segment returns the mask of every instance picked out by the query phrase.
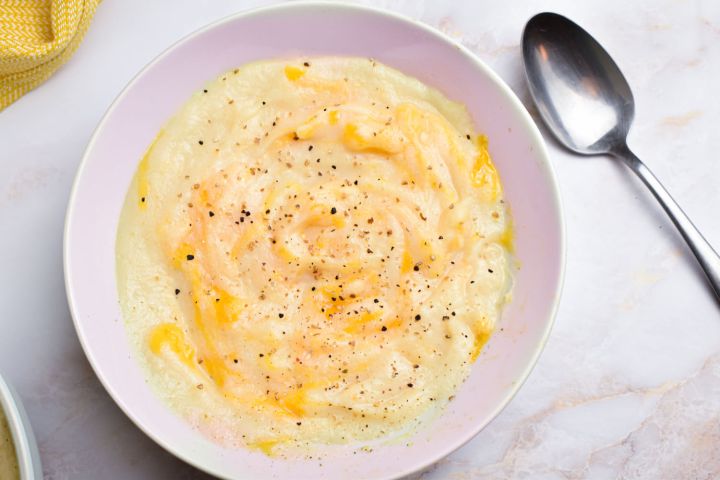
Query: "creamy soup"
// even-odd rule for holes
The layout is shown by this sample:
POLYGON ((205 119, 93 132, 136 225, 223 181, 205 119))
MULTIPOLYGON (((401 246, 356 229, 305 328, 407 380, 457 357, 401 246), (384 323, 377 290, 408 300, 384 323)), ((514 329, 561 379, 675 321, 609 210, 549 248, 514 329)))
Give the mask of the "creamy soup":
POLYGON ((19 471, 19 467, 13 440, 9 427, 8 421, 0 404, 0 479, 9 480, 20 479, 19 471))
POLYGON ((150 380, 160 396, 197 428, 221 444, 256 448, 272 455, 314 445, 367 441, 405 430, 438 412, 460 386, 493 330, 511 286, 510 264, 511 230, 501 184, 489 154, 487 139, 476 131, 467 110, 421 82, 368 58, 314 58, 252 63, 227 72, 197 91, 160 131, 137 168, 120 219, 117 242, 118 285, 125 323, 150 380))

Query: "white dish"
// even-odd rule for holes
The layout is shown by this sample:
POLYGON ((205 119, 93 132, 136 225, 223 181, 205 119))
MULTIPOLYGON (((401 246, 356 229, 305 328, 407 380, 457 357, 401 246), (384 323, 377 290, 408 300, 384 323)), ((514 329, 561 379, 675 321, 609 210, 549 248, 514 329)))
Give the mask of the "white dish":
POLYGON ((154 440, 179 457, 208 472, 224 478, 397 478, 425 468, 470 440, 505 407, 532 370, 550 332, 561 291, 565 256, 564 226, 556 182, 541 135, 523 105, 503 81, 464 47, 429 27, 397 15, 360 6, 323 3, 288 3, 233 15, 186 37, 153 61, 124 90, 105 115, 86 150, 69 202, 64 245, 65 278, 69 304, 81 344, 99 379, 123 411, 154 440), (118 219, 131 178, 144 151, 164 123, 196 89, 220 73, 253 60, 298 56, 342 55, 372 57, 442 91, 448 98, 465 103, 477 126, 490 140, 490 149, 515 221, 516 256, 522 266, 515 276, 514 299, 504 310, 499 329, 491 338, 468 378, 439 419, 399 444, 373 443, 371 450, 358 452, 356 446, 327 448, 318 459, 277 460, 247 449, 231 449, 212 443, 161 402, 149 386, 128 342, 118 302, 115 272, 115 244, 118 219))
POLYGON ((36 442, 29 419, 17 392, 0 375, 0 410, 5 414, 14 444, 19 467, 20 476, 21 480, 39 479, 43 478, 41 462, 36 442))

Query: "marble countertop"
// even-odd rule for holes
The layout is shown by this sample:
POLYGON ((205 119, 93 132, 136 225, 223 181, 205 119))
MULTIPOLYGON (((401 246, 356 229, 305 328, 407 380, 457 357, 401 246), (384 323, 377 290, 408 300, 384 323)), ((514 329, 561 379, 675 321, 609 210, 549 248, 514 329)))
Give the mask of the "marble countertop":
MULTIPOLYGON (((606 478, 720 478, 720 308, 686 247, 654 200, 628 171, 606 158, 575 158, 549 140, 550 153, 559 178, 567 220, 568 252, 566 284, 555 328, 535 371, 510 405, 469 444, 419 475, 418 479, 522 478, 545 479, 606 478)), ((264 1, 198 0, 104 0, 83 44, 68 64, 43 85, 0 114, 0 370, 23 396, 38 439, 47 479, 143 478, 200 478, 204 475, 168 454, 133 426, 108 396, 93 373, 75 336, 64 293, 61 253, 64 215, 72 179, 93 129, 114 97, 138 70, 175 40, 203 25, 239 9, 269 3, 264 1)), ((557 0, 512 2, 466 1, 376 0, 365 2, 409 15, 456 37, 499 73, 529 107, 530 102, 521 67, 519 41, 524 22, 534 13, 548 9, 570 16, 596 36, 620 64, 635 92, 637 113, 629 144, 661 179, 712 244, 720 249, 720 160, 716 152, 720 114, 720 3, 715 0, 557 0)))

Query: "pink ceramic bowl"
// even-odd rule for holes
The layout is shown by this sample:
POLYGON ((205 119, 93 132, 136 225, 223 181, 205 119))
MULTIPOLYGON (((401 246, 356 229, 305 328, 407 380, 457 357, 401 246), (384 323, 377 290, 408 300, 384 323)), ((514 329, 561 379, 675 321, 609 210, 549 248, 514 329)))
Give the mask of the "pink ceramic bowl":
POLYGON ((162 54, 134 78, 108 110, 88 146, 76 179, 67 213, 64 254, 67 295, 80 341, 98 377, 123 411, 154 440, 180 458, 214 475, 229 478, 354 478, 375 479, 396 478, 424 468, 461 446, 488 424, 512 398, 533 367, 548 336, 559 299, 564 267, 564 229, 556 182, 541 135, 519 100, 502 80, 465 48, 431 28, 394 14, 358 6, 331 4, 292 3, 241 13, 219 21, 183 39, 162 54), (340 55, 372 57, 435 87, 468 107, 480 131, 486 134, 513 213, 516 230, 516 254, 522 268, 517 272, 514 298, 503 314, 501 329, 492 337, 465 383, 442 416, 402 443, 373 445, 372 452, 353 454, 354 447, 334 447, 323 450, 323 461, 273 459, 246 449, 227 449, 210 442, 170 410, 150 390, 127 342, 116 290, 114 250, 118 218, 127 188, 140 157, 162 125, 204 82, 233 67, 255 60, 298 55, 340 55))

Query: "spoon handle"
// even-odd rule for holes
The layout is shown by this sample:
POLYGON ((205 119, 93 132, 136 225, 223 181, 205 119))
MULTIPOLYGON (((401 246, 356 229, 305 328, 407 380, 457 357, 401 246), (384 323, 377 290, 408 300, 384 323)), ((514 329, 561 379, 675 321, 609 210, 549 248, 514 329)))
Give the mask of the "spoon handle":
POLYGON ((623 146, 613 153, 625 162, 628 167, 644 182, 664 209, 691 249, 705 273, 716 295, 720 300, 720 257, 698 230, 657 178, 650 170, 627 146, 623 146))

